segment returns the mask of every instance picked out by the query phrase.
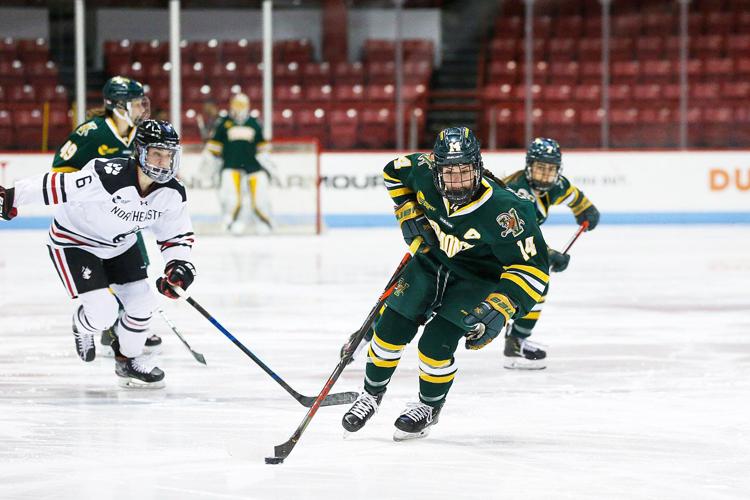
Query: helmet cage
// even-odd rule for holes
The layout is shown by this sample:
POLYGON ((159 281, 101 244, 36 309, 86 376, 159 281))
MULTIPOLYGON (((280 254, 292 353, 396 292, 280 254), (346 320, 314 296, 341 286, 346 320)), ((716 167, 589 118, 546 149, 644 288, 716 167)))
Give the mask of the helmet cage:
POLYGON ((464 205, 469 203, 481 185, 482 173, 482 163, 481 159, 477 162, 467 163, 436 163, 433 167, 433 178, 437 191, 452 204, 457 205, 464 205))
POLYGON ((148 96, 139 96, 126 100, 105 100, 105 104, 106 108, 111 110, 117 117, 127 122, 130 127, 135 127, 139 125, 149 118, 151 109, 150 104, 150 100, 148 96), (133 116, 133 101, 139 100, 143 109, 138 116, 133 116))
POLYGON ((165 184, 175 177, 179 169, 182 149, 180 145, 161 143, 151 143, 144 145, 136 145, 136 152, 141 170, 151 179, 158 184, 165 184), (150 149, 158 149, 165 150, 170 152, 170 163, 168 167, 163 167, 149 163, 147 159, 148 155, 150 149))
POLYGON ((556 184, 560 177, 562 170, 562 165, 558 163, 541 160, 529 159, 526 164, 525 173, 526 178, 530 186, 535 190, 543 193, 548 191, 556 184), (535 176, 535 173, 539 173, 539 169, 547 169, 551 166, 555 167, 555 175, 550 179, 544 177, 546 176, 535 176))

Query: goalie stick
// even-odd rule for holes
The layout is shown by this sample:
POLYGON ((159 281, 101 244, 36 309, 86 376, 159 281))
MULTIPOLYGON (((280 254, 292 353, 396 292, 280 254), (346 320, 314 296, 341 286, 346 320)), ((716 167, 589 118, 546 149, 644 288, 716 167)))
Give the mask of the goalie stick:
POLYGON ((412 255, 417 252, 422 242, 422 237, 416 237, 410 246, 409 252, 405 254, 375 306, 373 307, 352 341, 332 373, 327 380, 323 388, 290 439, 283 443, 274 447, 274 456, 265 458, 265 464, 280 464, 287 458, 300 439, 302 435, 324 400, 331 389, 348 364, 354 352, 377 316, 378 312, 396 287, 397 283, 412 255))
MULTIPOLYGON (((311 407, 317 400, 317 398, 302 395, 296 391, 264 363, 251 351, 238 340, 199 304, 180 287, 173 287, 176 293, 185 300, 211 323, 237 346, 240 350, 248 356, 280 385, 295 399, 301 404, 306 407, 311 407)), ((358 392, 346 392, 332 394, 326 397, 323 401, 319 403, 319 406, 328 406, 346 404, 354 402, 358 396, 358 392)))

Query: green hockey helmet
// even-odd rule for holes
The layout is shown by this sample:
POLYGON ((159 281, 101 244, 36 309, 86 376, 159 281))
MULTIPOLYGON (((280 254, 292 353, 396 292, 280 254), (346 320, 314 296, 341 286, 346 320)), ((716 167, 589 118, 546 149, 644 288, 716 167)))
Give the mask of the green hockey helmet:
POLYGON ((452 204, 463 205, 471 201, 481 184, 483 165, 479 142, 474 133, 468 127, 449 127, 439 133, 433 148, 433 154, 434 164, 432 170, 434 183, 438 192, 452 204))
POLYGON ((559 143, 553 139, 540 137, 533 140, 529 145, 526 155, 525 175, 532 188, 540 192, 546 192, 550 190, 558 180, 562 169, 562 156, 559 143))
POLYGON ((103 88, 104 106, 114 114, 128 123, 131 127, 138 125, 149 117, 150 113, 150 100, 145 96, 143 85, 138 81, 128 78, 120 76, 116 76, 109 79, 105 84, 103 88))

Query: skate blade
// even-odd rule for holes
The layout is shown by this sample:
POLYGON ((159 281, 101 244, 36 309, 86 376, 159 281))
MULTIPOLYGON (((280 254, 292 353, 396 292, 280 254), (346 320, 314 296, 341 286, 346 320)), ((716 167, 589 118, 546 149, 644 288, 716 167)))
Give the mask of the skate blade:
POLYGON ((510 357, 504 357, 503 363, 503 367, 507 369, 526 370, 539 370, 546 369, 547 365, 545 359, 539 360, 529 360, 524 358, 510 357))
POLYGON ((430 432, 430 427, 428 427, 417 433, 411 433, 407 432, 397 429, 394 431, 393 440, 399 442, 423 438, 428 436, 430 432))
POLYGON ((159 381, 150 383, 144 382, 140 380, 132 378, 122 377, 118 377, 118 385, 123 388, 132 389, 160 389, 165 387, 165 383, 164 380, 159 381))

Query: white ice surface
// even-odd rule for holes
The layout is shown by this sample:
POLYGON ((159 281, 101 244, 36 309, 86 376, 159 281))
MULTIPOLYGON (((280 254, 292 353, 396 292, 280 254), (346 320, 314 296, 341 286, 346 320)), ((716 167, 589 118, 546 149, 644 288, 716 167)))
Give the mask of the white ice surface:
MULTIPOLYGON (((0 499, 352 499, 356 498, 691 499, 750 498, 750 235, 749 226, 601 227, 582 237, 573 249, 570 269, 552 277, 552 289, 534 339, 549 346, 549 369, 539 372, 516 372, 500 368, 501 341, 477 352, 458 351, 459 372, 439 424, 425 441, 393 443, 392 423, 407 401, 415 399, 418 386, 415 345, 408 347, 378 415, 359 433, 343 441, 340 420, 346 407, 321 408, 285 465, 264 465, 263 458, 291 435, 306 411, 187 303, 167 302, 166 311, 195 349, 207 355, 208 367, 199 366, 157 316, 153 330, 163 336, 167 389, 149 392, 118 389, 111 358, 84 364, 75 356, 69 324, 73 309, 49 261, 42 231, 0 232, 0 499)), ((199 276, 190 291, 219 321, 301 393, 315 396, 335 365, 339 346, 361 323, 405 249, 397 230, 334 230, 321 237, 201 238, 194 249, 199 276)), ((347 369, 333 391, 356 390, 362 385, 363 358, 347 369)), ((571 226, 544 227, 549 244, 561 248, 575 229, 571 226)), ((152 274, 162 269, 156 250, 152 248, 152 274)))

